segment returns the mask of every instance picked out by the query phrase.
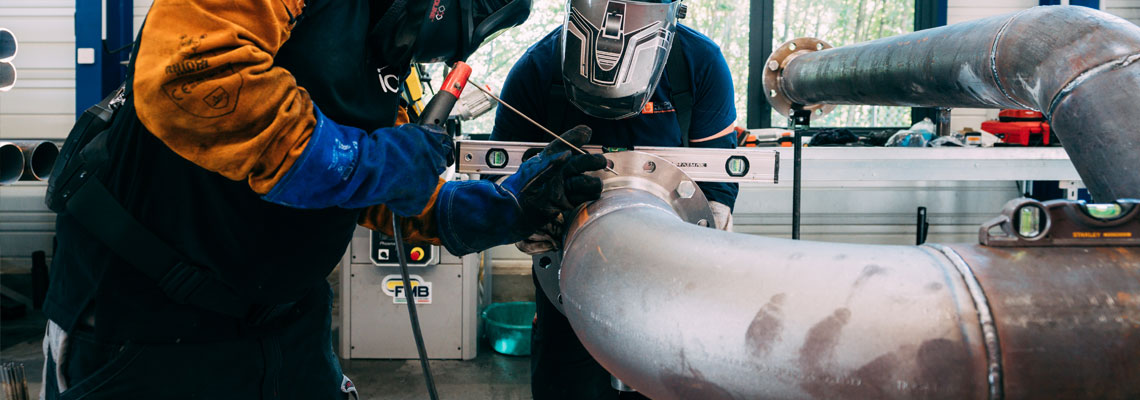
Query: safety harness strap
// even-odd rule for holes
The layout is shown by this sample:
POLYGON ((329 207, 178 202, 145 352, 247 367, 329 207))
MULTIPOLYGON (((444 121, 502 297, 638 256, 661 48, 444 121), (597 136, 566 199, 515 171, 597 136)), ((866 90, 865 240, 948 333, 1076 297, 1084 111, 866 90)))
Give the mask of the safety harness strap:
POLYGON ((88 175, 67 204, 67 212, 91 233, 98 238, 116 254, 145 275, 155 281, 163 292, 176 303, 193 305, 207 310, 237 318, 252 325, 260 324, 282 314, 290 309, 294 303, 289 303, 269 306, 250 303, 206 270, 184 260, 180 254, 152 233, 125 210, 98 179, 88 175))

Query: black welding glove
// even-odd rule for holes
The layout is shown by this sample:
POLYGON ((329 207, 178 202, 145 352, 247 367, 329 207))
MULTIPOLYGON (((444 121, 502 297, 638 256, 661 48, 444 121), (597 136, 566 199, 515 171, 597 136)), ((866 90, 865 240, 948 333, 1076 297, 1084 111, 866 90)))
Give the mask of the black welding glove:
MULTIPOLYGON (((524 162, 516 173, 503 181, 502 186, 516 196, 522 211, 521 217, 516 223, 515 230, 527 236, 544 225, 552 221, 562 212, 572 210, 582 203, 599 199, 603 183, 599 178, 583 175, 583 173, 602 169, 606 167, 606 160, 601 154, 579 154, 564 142, 555 139, 542 152, 524 162)), ((588 143, 592 133, 591 129, 582 124, 562 134, 562 138, 579 148, 588 143)))
MULTIPOLYGON (((517 172, 499 184, 483 181, 449 182, 442 187, 437 202, 441 241, 450 252, 459 255, 479 251, 497 245, 511 243, 524 239, 541 227, 552 221, 562 212, 574 209, 580 204, 599 198, 602 187, 602 180, 582 174, 607 167, 603 155, 578 154, 566 144, 557 140, 552 142, 539 154, 523 162, 517 172)), ((578 126, 563 134, 562 138, 580 148, 588 142, 592 132, 587 126, 578 126)))

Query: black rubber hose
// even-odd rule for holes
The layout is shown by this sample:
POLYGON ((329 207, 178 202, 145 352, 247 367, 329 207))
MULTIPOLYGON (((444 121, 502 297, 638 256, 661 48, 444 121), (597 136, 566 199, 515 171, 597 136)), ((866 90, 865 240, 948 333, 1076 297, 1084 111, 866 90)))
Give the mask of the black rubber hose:
POLYGON ((439 398, 437 393, 424 342, 417 312, 407 264, 404 243, 400 227, 400 218, 393 213, 393 233, 396 246, 397 257, 400 267, 406 301, 408 308, 410 322, 430 399, 435 400, 439 398))

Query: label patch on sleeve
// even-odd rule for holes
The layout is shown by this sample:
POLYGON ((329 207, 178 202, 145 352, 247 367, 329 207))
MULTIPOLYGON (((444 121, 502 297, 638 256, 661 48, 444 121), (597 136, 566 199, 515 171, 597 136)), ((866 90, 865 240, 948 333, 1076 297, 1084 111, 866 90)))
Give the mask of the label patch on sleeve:
POLYGON ((191 71, 192 73, 167 82, 162 86, 166 96, 185 112, 203 118, 214 118, 223 116, 231 113, 235 110, 240 92, 243 85, 243 77, 234 71, 232 65, 227 65, 208 71, 192 71, 195 66, 204 65, 204 59, 197 63, 182 62, 168 68, 178 72, 191 71))

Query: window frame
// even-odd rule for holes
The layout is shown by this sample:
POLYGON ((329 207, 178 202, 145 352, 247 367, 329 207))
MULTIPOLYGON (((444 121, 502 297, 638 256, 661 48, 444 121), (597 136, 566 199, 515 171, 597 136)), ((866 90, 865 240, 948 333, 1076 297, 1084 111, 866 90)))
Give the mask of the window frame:
MULTIPOLYGON (((746 124, 748 129, 778 127, 785 127, 785 124, 775 124, 771 117, 772 108, 763 94, 762 82, 765 62, 772 51, 774 0, 750 0, 750 24, 754 29, 749 30, 749 52, 747 98, 747 115, 746 124)), ((914 31, 946 25, 947 0, 914 0, 915 5, 914 31)), ((931 108, 911 108, 912 124, 925 118, 936 119, 937 109, 931 108)), ((875 127, 872 129, 891 128, 893 127, 875 127)))

